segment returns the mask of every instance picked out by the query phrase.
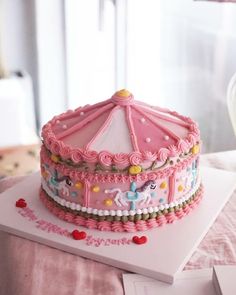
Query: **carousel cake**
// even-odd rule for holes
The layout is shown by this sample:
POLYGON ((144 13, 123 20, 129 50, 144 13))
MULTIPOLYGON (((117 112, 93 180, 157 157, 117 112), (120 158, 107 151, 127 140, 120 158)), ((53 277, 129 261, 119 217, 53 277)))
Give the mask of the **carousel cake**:
POLYGON ((40 198, 47 208, 60 219, 90 228, 101 230, 134 232, 148 229, 172 222, 183 217, 191 211, 201 200, 203 191, 200 179, 199 170, 200 135, 197 124, 190 118, 180 115, 176 112, 153 106, 134 100, 133 95, 125 89, 117 92, 109 99, 93 105, 87 105, 56 116, 42 128, 41 171, 42 178, 40 192, 40 198))

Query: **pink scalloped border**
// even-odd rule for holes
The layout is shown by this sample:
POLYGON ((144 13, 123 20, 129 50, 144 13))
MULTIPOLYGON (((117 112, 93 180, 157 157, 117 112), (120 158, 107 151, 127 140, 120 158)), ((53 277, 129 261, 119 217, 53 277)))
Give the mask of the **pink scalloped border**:
POLYGON ((41 188, 39 196, 41 200, 51 213, 55 215, 59 218, 63 220, 80 226, 84 226, 90 229, 96 229, 102 231, 127 232, 143 231, 158 227, 163 225, 167 223, 172 223, 177 220, 182 218, 185 216, 197 206, 201 200, 203 196, 204 190, 202 185, 201 185, 192 203, 188 204, 184 207, 175 212, 170 212, 164 215, 158 216, 160 217, 150 219, 146 221, 142 220, 135 222, 128 221, 124 223, 120 221, 97 221, 93 219, 88 219, 84 217, 74 215, 73 213, 67 212, 57 206, 51 201, 47 199, 45 192, 41 188))
POLYGON ((155 171, 144 172, 136 175, 127 175, 119 173, 107 173, 95 174, 90 172, 82 171, 78 171, 74 168, 68 166, 64 164, 58 163, 53 162, 49 157, 45 148, 42 145, 40 154, 41 160, 41 164, 46 163, 51 167, 55 169, 63 175, 68 176, 72 179, 80 180, 87 179, 92 182, 94 181, 102 183, 111 182, 122 183, 136 181, 142 181, 162 179, 171 175, 176 172, 179 172, 188 167, 199 155, 191 155, 179 162, 172 166, 162 169, 155 171))

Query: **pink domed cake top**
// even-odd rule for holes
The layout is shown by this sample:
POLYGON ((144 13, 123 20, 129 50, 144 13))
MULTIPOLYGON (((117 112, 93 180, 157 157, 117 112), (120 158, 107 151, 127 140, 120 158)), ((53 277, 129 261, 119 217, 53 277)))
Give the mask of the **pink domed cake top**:
POLYGON ((109 99, 93 105, 88 105, 56 116, 43 127, 42 135, 45 145, 53 154, 58 155, 63 159, 71 159, 75 164, 84 161, 90 163, 95 163, 99 162, 106 166, 110 166, 114 164, 132 165, 136 165, 147 160, 157 160, 164 161, 169 157, 173 157, 186 152, 200 141, 200 137, 199 130, 196 123, 189 118, 163 108, 151 106, 147 104, 134 100, 133 95, 125 89, 117 92, 109 99))

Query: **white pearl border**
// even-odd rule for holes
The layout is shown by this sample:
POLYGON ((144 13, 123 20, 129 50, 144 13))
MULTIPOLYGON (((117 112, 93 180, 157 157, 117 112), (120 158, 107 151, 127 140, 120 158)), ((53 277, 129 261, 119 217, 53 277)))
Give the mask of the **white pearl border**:
POLYGON ((172 208, 181 204, 186 201, 197 191, 200 186, 201 181, 200 177, 198 177, 197 182, 194 188, 192 189, 181 198, 178 200, 169 204, 165 204, 158 206, 134 210, 101 210, 95 209, 88 207, 83 207, 80 205, 73 202, 66 201, 66 200, 54 194, 47 185, 46 181, 42 178, 41 179, 42 186, 46 193, 56 202, 62 206, 69 208, 73 210, 85 212, 96 215, 101 216, 129 216, 129 215, 133 216, 136 214, 144 214, 156 212, 166 209, 172 208))

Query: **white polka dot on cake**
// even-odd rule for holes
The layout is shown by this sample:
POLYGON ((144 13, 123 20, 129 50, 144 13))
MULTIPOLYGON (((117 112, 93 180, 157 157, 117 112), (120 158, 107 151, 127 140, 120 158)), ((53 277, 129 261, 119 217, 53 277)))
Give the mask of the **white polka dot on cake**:
POLYGON ((140 121, 141 123, 145 123, 146 119, 145 121, 145 118, 141 118, 140 121))
POLYGON ((80 116, 83 116, 84 114, 84 112, 80 112, 80 116))
POLYGON ((164 140, 167 140, 165 141, 169 140, 169 136, 167 135, 165 135, 164 138, 164 140))
POLYGON ((145 140, 147 143, 151 142, 151 140, 148 136, 145 140))
POLYGON ((67 125, 65 123, 62 127, 63 129, 67 129, 67 125))

